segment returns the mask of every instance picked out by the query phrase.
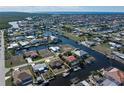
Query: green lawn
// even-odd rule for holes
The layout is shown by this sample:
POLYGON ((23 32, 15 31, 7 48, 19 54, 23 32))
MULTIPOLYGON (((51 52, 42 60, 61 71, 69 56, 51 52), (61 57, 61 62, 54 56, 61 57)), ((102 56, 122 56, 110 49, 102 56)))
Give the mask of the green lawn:
POLYGON ((70 51, 74 50, 74 47, 70 45, 66 44, 62 44, 64 45, 60 45, 61 52, 70 51))
POLYGON ((64 30, 63 34, 71 39, 75 40, 76 41, 84 41, 85 40, 85 36, 77 36, 71 33, 65 32, 64 30))
POLYGON ((111 54, 111 50, 108 44, 106 43, 104 44, 102 44, 94 46, 92 48, 104 54, 106 54, 110 55, 111 54))
POLYGON ((43 58, 39 56, 35 58, 32 58, 33 61, 36 61, 41 59, 43 58))
POLYGON ((4 75, 6 76, 10 76, 11 75, 11 71, 9 71, 4 75))
POLYGON ((54 53, 53 53, 47 49, 41 49, 43 50, 39 50, 38 52, 40 55, 41 56, 44 58, 51 57, 49 56, 54 56, 54 53))
POLYGON ((43 73, 43 75, 46 80, 51 78, 55 75, 51 72, 53 71, 48 70, 47 72, 43 73))
POLYGON ((11 77, 9 78, 5 81, 5 85, 8 86, 12 86, 12 78, 11 77))

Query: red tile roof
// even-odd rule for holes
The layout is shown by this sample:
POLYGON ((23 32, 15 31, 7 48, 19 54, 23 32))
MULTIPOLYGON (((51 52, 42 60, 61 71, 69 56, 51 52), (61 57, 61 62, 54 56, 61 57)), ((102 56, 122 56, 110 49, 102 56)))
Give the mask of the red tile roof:
POLYGON ((68 56, 67 59, 69 62, 75 61, 76 60, 75 56, 68 56))
POLYGON ((108 72, 105 73, 106 75, 114 79, 120 83, 124 83, 124 72, 119 70, 120 69, 114 68, 108 72))

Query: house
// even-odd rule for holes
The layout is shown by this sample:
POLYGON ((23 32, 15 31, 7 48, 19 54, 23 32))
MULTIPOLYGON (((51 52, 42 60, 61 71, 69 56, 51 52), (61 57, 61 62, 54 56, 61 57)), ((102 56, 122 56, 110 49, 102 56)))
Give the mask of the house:
POLYGON ((29 44, 29 42, 27 41, 19 41, 19 43, 21 46, 25 46, 29 44))
POLYGON ((60 41, 60 39, 58 37, 54 36, 50 36, 50 40, 54 43, 56 43, 60 41))
POLYGON ((83 57, 88 54, 88 53, 82 50, 77 49, 77 50, 72 51, 73 53, 79 57, 83 57))
POLYGON ((42 44, 48 44, 48 40, 44 38, 40 39, 38 39, 39 43, 42 44))
POLYGON ((83 42, 79 43, 85 46, 90 47, 96 45, 96 42, 90 41, 81 41, 83 42))
POLYGON ((26 57, 26 61, 29 63, 32 63, 33 62, 31 58, 29 57, 27 59, 26 57))
POLYGON ((61 74, 67 72, 70 68, 66 65, 65 65, 64 61, 63 61, 58 57, 53 57, 46 60, 46 61, 49 65, 49 66, 52 70, 54 75, 61 74))
POLYGON ((115 41, 121 41, 121 38, 115 37, 115 39, 114 37, 115 41))
POLYGON ((36 39, 32 39, 30 42, 31 44, 35 44, 39 42, 40 41, 36 39))
POLYGON ((55 36, 50 36, 50 39, 53 41, 59 39, 55 36))
POLYGON ((96 37, 97 38, 93 38, 93 41, 97 43, 100 43, 102 40, 100 38, 96 37))
POLYGON ((8 48, 9 49, 15 48, 19 47, 19 44, 15 42, 13 42, 13 44, 12 42, 8 48))
POLYGON ((101 86, 119 86, 117 84, 109 79, 105 79, 100 85, 101 86))
POLYGON ((66 60, 70 62, 77 60, 76 59, 76 57, 74 56, 68 56, 66 60))
POLYGON ((30 52, 25 52, 24 55, 26 58, 29 57, 34 58, 38 57, 38 53, 35 51, 28 51, 30 52))
POLYGON ((119 85, 122 84, 124 84, 124 72, 116 68, 114 68, 110 70, 105 72, 104 74, 105 76, 106 77, 115 82, 119 85))
POLYGON ((36 78, 37 84, 40 84, 44 82, 44 81, 43 77, 39 76, 36 78))
POLYGON ((122 45, 114 43, 115 42, 109 42, 109 46, 110 45, 114 48, 118 48, 122 47, 122 45))
POLYGON ((23 36, 17 36, 16 39, 18 41, 24 40, 26 38, 23 36))
POLYGON ((121 32, 120 35, 123 36, 124 36, 124 32, 121 32))
POLYGON ((31 20, 33 19, 30 17, 25 18, 30 21, 31 20))
POLYGON ((124 59, 124 54, 122 53, 118 53, 120 52, 113 51, 112 54, 122 59, 124 59))
POLYGON ((52 47, 49 47, 49 48, 52 52, 56 52, 60 51, 60 47, 56 46, 52 47))
POLYGON ((63 63, 63 61, 58 58, 54 58, 56 59, 50 60, 49 65, 52 66, 50 67, 54 69, 57 68, 58 69, 62 67, 63 63))
POLYGON ((81 86, 90 86, 90 84, 85 80, 84 80, 79 83, 83 85, 81 86))
POLYGON ((89 63, 89 64, 95 61, 95 58, 91 56, 90 56, 84 60, 86 62, 84 63, 89 63))
POLYGON ((37 73, 43 73, 48 70, 48 66, 44 63, 40 64, 38 64, 32 65, 33 71, 37 73))
POLYGON ((71 66, 75 66, 79 64, 79 62, 75 56, 71 55, 72 56, 69 56, 65 58, 66 60, 68 65, 71 66))
POLYGON ((15 69, 17 70, 13 71, 12 76, 14 80, 13 84, 14 82, 14 85, 21 86, 31 84, 33 82, 33 78, 31 72, 28 70, 23 70, 15 69))
POLYGON ((96 42, 90 41, 86 41, 86 43, 89 47, 92 46, 96 45, 96 42))
POLYGON ((32 36, 26 36, 27 39, 34 39, 36 37, 32 36))

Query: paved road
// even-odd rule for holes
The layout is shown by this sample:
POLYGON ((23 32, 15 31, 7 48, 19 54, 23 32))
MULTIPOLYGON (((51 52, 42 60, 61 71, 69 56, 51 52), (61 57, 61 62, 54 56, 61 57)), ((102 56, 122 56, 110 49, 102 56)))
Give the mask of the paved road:
POLYGON ((4 62, 5 64, 4 60, 5 62, 4 57, 4 32, 2 31, 0 31, 0 86, 5 86, 5 65, 4 62))

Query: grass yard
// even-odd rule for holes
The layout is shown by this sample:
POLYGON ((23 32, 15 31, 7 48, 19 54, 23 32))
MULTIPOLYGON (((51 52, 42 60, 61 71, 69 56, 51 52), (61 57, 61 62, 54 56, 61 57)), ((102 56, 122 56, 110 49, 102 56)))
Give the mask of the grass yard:
POLYGON ((47 80, 53 77, 54 75, 51 70, 46 71, 48 72, 43 73, 44 78, 47 80))
POLYGON ((13 56, 9 59, 5 60, 5 67, 8 68, 16 66, 21 65, 26 63, 26 60, 22 57, 24 56, 13 56))
POLYGON ((55 69, 53 70, 56 75, 59 74, 63 73, 65 70, 66 69, 63 68, 59 69, 55 69))
POLYGON ((53 70, 56 75, 61 74, 67 69, 70 69, 64 65, 61 67, 63 68, 57 69, 58 68, 54 69, 53 70))
POLYGON ((43 58, 39 56, 35 58, 32 58, 33 61, 36 61, 41 59, 43 58))
POLYGON ((106 55, 107 53, 107 55, 111 55, 111 50, 108 46, 107 44, 101 44, 103 45, 99 44, 101 45, 93 46, 92 48, 106 55))
POLYGON ((63 44, 65 45, 60 45, 60 48, 62 52, 69 51, 75 50, 73 49, 75 48, 71 46, 66 44, 67 45, 63 44))
POLYGON ((85 39, 85 37, 83 36, 77 36, 71 33, 65 32, 66 31, 63 32, 64 36, 66 36, 73 40, 78 41, 84 41, 85 39))
POLYGON ((42 58, 46 58, 52 56, 54 56, 54 53, 51 52, 47 49, 43 49, 39 51, 38 51, 40 55, 42 58))
POLYGON ((11 74, 11 70, 7 71, 9 72, 6 72, 5 76, 10 76, 11 74))
POLYGON ((5 81, 5 85, 8 86, 12 86, 12 78, 11 77, 9 78, 5 81))

